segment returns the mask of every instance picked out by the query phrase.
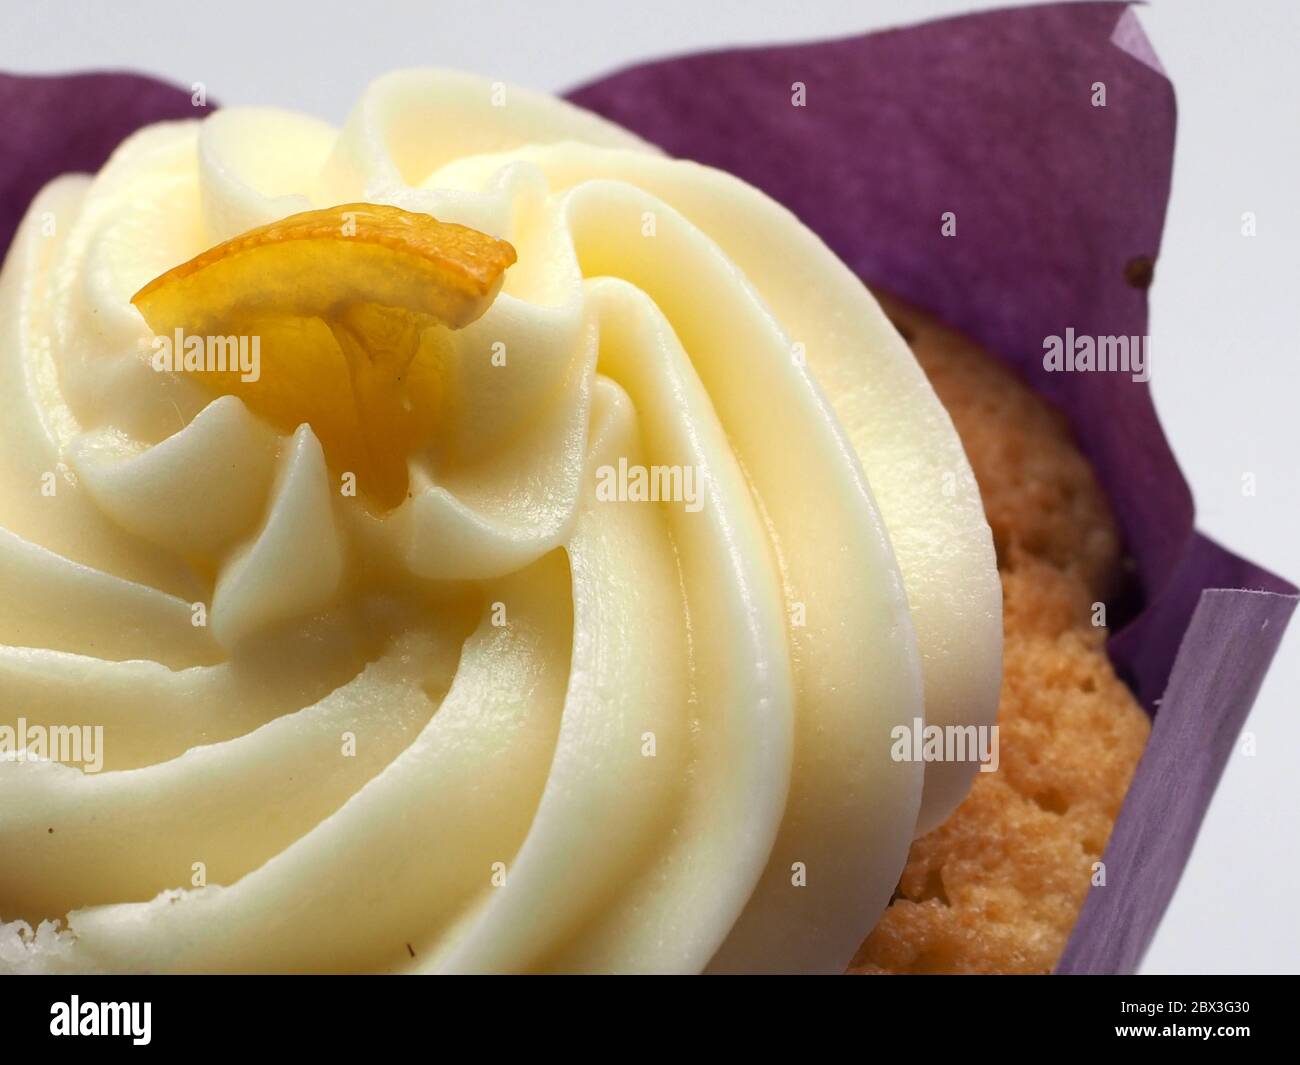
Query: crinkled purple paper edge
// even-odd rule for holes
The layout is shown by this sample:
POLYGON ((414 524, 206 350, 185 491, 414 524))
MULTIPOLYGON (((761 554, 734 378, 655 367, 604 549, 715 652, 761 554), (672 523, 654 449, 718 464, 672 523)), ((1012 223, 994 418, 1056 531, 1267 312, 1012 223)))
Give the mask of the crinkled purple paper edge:
MULTIPOLYGON (((1156 419, 1147 387, 1113 375, 1047 375, 1041 368, 1042 339, 1072 326, 1079 334, 1141 336, 1147 331, 1146 292, 1126 281, 1126 267, 1157 256, 1169 188, 1175 120, 1174 94, 1131 11, 1122 2, 1050 5, 974 15, 838 41, 701 54, 638 66, 576 90, 570 98, 641 133, 672 153, 736 172, 790 207, 866 280, 927 308, 995 350, 1066 414, 1116 509, 1137 573, 1135 616, 1109 642, 1110 657, 1149 710, 1160 704, 1152 734, 1105 853, 1108 886, 1091 891, 1057 972, 1131 972, 1141 959, 1181 874, 1210 798, 1295 605, 1294 587, 1194 532, 1191 496, 1156 419), (938 219, 949 210, 957 216, 958 236, 942 238, 938 219), (805 85, 807 107, 790 106, 794 82, 805 85), (1107 107, 1090 104, 1095 82, 1106 85, 1107 107)), ((146 123, 203 114, 184 91, 132 74, 37 77, 0 75, 0 255, 38 188, 60 173, 97 170, 124 136, 146 123)))
POLYGON ((22 217, 36 193, 49 181, 67 172, 96 172, 124 137, 143 126, 163 120, 202 117, 210 108, 194 104, 189 93, 144 76, 117 72, 62 75, 13 75, 0 73, 0 257, 7 249, 22 217))

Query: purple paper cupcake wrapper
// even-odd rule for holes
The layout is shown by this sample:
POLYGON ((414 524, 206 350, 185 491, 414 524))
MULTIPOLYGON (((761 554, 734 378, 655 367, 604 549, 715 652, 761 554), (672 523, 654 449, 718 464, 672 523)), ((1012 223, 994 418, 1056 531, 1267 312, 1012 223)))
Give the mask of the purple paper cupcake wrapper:
MULTIPOLYGON (((922 306, 1000 355, 1067 417, 1115 510, 1136 575, 1130 603, 1114 605, 1129 617, 1107 644, 1114 665, 1156 721, 1106 850, 1107 886, 1092 888, 1056 972, 1121 973, 1135 970, 1178 883, 1214 789, 1296 604, 1295 587, 1196 533, 1191 495, 1155 416, 1148 385, 1116 372, 1049 373, 1042 364, 1045 337, 1146 337, 1148 285, 1157 256, 1170 184, 1175 126, 1174 92, 1133 13, 1125 3, 1079 3, 996 11, 829 42, 718 51, 640 65, 577 89, 569 97, 681 156, 726 169, 767 192, 799 215, 866 281, 922 306), (948 212, 957 232, 945 236, 941 223, 948 212)), ((96 170, 125 135, 152 121, 201 115, 187 92, 129 73, 0 78, 0 253, 39 187, 62 172, 96 170)))

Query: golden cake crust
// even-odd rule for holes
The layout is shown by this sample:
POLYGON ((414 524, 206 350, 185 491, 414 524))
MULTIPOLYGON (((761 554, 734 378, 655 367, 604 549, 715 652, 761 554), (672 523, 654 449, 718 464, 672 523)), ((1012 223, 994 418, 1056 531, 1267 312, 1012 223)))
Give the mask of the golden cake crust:
POLYGON ((996 773, 979 773, 969 796, 947 822, 913 844, 893 901, 850 965, 850 973, 1047 973, 1056 965, 1081 907, 1150 729, 1149 719, 1111 667, 1104 648, 1106 629, 1093 625, 1093 606, 1116 592, 1122 574, 1119 537, 1105 497, 1061 418, 988 353, 930 316, 884 295, 880 301, 911 347, 954 421, 976 476, 994 538, 1004 595, 1004 670, 999 709, 1000 767, 996 773))

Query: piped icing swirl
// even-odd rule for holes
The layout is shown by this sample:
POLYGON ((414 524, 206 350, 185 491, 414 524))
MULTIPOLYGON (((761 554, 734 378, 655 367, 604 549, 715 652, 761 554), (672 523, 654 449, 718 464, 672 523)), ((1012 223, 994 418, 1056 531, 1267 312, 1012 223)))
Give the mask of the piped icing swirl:
POLYGON ((455 73, 399 71, 371 84, 342 131, 298 114, 247 108, 141 130, 94 177, 61 177, 34 201, 0 276, 0 573, 0 707, 29 726, 102 725, 103 772, 33 758, 0 763, 1 869, 0 968, 88 971, 841 971, 888 901, 914 834, 939 824, 964 796, 975 766, 893 761, 894 726, 991 723, 1000 677, 1001 605, 992 542, 969 466, 947 414, 869 292, 809 230, 765 195, 724 173, 664 155, 620 128, 553 98, 455 73), (151 368, 151 334, 130 298, 144 283, 218 242, 295 212, 351 201, 394 205, 508 239, 519 255, 487 313, 440 345, 437 431, 410 459, 408 498, 388 510, 349 493, 309 423, 286 432, 186 378, 151 368), (601 492, 603 473, 639 469, 685 473, 698 498, 649 502, 601 492))

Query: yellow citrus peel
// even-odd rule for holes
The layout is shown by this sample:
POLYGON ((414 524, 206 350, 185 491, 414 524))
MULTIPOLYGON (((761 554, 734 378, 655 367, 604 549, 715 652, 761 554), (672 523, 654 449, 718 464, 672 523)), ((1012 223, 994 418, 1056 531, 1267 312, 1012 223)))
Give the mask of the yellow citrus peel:
POLYGON ((216 393, 239 395, 253 410, 287 430, 309 422, 335 470, 355 473, 359 489, 384 507, 395 506, 407 493, 407 456, 429 439, 437 422, 440 370, 448 329, 459 329, 479 318, 491 304, 516 253, 510 244, 469 228, 390 206, 354 203, 301 213, 237 236, 164 273, 140 289, 131 300, 158 336, 257 338, 259 370, 255 380, 238 365, 195 373, 196 379, 216 393))

